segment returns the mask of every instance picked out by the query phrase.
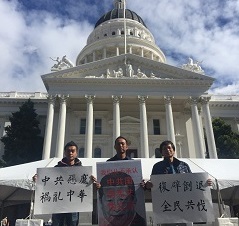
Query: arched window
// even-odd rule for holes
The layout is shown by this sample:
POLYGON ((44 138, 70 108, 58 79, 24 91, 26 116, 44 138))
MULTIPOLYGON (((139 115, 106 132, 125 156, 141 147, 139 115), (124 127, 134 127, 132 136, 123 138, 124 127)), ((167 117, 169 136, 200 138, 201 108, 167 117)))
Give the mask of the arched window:
POLYGON ((94 151, 94 158, 101 158, 101 148, 95 148, 94 151))
POLYGON ((162 153, 161 155, 160 150, 161 149, 157 148, 155 150, 155 158, 162 158, 162 153))
POLYGON ((78 154, 79 159, 80 158, 84 158, 84 148, 80 148, 78 154))

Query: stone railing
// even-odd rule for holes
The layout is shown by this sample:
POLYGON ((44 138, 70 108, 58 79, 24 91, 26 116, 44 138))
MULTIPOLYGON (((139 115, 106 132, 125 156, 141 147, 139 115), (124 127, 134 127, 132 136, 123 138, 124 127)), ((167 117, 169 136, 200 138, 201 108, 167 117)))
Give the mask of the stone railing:
POLYGON ((0 99, 6 98, 27 99, 31 98, 32 99, 46 99, 47 97, 47 93, 35 92, 18 92, 12 91, 14 92, 0 92, 0 99))

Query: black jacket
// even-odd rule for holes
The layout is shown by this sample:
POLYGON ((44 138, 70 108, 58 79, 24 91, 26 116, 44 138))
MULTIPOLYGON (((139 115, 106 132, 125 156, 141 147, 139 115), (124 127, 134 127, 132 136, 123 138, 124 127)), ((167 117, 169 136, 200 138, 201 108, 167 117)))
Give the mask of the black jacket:
POLYGON ((82 165, 81 161, 77 158, 76 157, 74 161, 74 165, 69 165, 67 164, 67 160, 65 156, 61 161, 59 161, 57 165, 54 167, 60 167, 75 166, 82 166, 82 165))

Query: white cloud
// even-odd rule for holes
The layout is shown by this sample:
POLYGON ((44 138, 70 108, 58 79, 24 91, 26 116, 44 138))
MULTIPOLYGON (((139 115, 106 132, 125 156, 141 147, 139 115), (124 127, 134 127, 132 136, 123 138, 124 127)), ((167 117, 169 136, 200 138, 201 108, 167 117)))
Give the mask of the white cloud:
MULTIPOLYGON (((158 45, 165 53, 168 63, 178 66, 186 62, 189 56, 196 60, 203 61, 202 67, 208 74, 217 80, 211 92, 216 93, 227 92, 239 94, 238 86, 239 74, 238 58, 239 40, 239 1, 232 0, 224 1, 215 0, 205 1, 197 0, 191 1, 151 0, 147 1, 143 0, 127 0, 127 7, 134 11, 142 17, 149 29, 153 34, 158 45)), ((87 8, 89 3, 85 0, 75 5, 68 4, 68 12, 72 12, 76 18, 78 13, 85 16, 80 16, 78 21, 60 17, 45 11, 20 11, 16 0, 8 1, 4 0, 0 2, 0 47, 1 51, 0 55, 1 91, 45 91, 40 75, 50 72, 50 68, 54 63, 49 57, 55 58, 65 55, 74 62, 77 56, 86 43, 87 37, 93 29, 93 24, 90 25, 88 21, 92 21, 92 15, 99 14, 98 19, 112 7, 113 0, 107 0, 101 1, 100 9, 105 8, 105 12, 99 12, 97 5, 87 8), (88 18, 86 12, 89 12, 88 18)), ((100 4, 97 0, 96 4, 100 4)))
POLYGON ((1 23, 0 40, 0 47, 1 51, 0 58, 1 65, 0 69, 1 79, 1 91, 45 91, 45 88, 41 79, 40 75, 50 72, 50 68, 54 63, 50 58, 65 55, 74 62, 81 49, 85 46, 87 38, 93 27, 85 21, 79 23, 71 20, 65 21, 46 12, 35 12, 26 14, 17 10, 18 6, 16 2, 4 1, 0 3, 0 19, 1 23))
POLYGON ((226 1, 222 2, 217 0, 207 1, 177 1, 163 0, 161 1, 153 0, 143 4, 138 4, 138 1, 131 2, 135 11, 139 13, 149 25, 148 26, 156 38, 158 46, 169 53, 181 54, 186 56, 186 59, 179 59, 175 61, 171 56, 165 55, 169 63, 174 63, 177 67, 182 61, 186 62, 189 55, 196 60, 203 61, 202 66, 206 71, 214 73, 208 75, 213 77, 220 82, 220 86, 226 86, 210 91, 214 93, 230 90, 230 93, 234 92, 238 94, 239 66, 237 62, 239 45, 239 16, 238 18, 239 1, 226 1), (228 83, 232 84, 229 87, 228 83))

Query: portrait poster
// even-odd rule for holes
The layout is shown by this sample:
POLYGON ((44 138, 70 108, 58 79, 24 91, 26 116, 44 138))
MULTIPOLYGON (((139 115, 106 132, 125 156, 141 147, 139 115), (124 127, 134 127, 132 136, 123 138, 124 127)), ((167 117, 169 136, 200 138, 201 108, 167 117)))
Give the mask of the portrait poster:
POLYGON ((98 190, 98 222, 99 226, 129 226, 146 226, 146 221, 145 206, 144 191, 140 184, 142 180, 142 175, 141 160, 129 160, 125 161, 123 160, 121 161, 115 161, 103 162, 97 163, 97 179, 101 186, 98 190))
POLYGON ((154 223, 158 224, 165 223, 178 223, 201 222, 214 222, 214 214, 211 196, 210 188, 211 187, 207 185, 208 173, 185 173, 183 174, 173 174, 151 175, 151 181, 153 184, 153 188, 151 189, 152 195, 152 199, 154 219, 154 223))
POLYGON ((92 166, 80 166, 78 167, 62 167, 40 168, 37 169, 37 178, 35 194, 34 209, 34 214, 48 214, 57 213, 80 212, 89 212, 93 211, 93 194, 92 183, 90 177, 92 174, 92 166))

